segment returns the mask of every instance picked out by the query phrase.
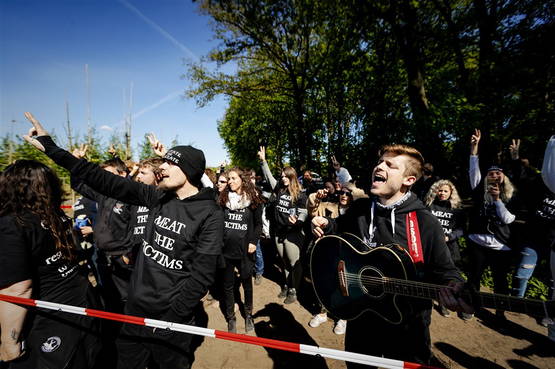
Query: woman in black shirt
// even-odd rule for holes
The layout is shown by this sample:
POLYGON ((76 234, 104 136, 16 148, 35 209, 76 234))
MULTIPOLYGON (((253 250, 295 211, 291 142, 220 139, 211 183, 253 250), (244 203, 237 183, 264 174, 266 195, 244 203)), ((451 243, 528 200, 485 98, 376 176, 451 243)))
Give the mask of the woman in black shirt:
POLYGON ((221 192, 219 196, 219 203, 224 210, 224 246, 223 253, 226 263, 224 275, 225 309, 225 313, 228 324, 228 331, 236 333, 236 320, 234 308, 235 304, 234 294, 235 280, 235 268, 239 271, 241 281, 244 291, 245 323, 245 331, 249 332, 255 329, 252 318, 253 298, 252 275, 254 263, 254 255, 262 228, 262 196, 250 180, 250 172, 244 171, 238 168, 232 168, 226 175, 227 185, 221 192))
MULTIPOLYGON (((91 307, 88 281, 84 272, 77 262, 71 222, 60 209, 63 193, 59 179, 49 167, 33 160, 19 160, 5 169, 0 175, 0 197, 3 203, 0 213, 0 293, 83 307, 91 307)), ((38 309, 31 310, 5 302, 0 302, 0 327, 2 334, 0 347, 1 359, 8 362, 23 356, 21 341, 26 341, 29 354, 9 364, 11 368, 92 368, 99 347, 97 337, 91 333, 97 322, 87 317, 55 311, 38 309)))

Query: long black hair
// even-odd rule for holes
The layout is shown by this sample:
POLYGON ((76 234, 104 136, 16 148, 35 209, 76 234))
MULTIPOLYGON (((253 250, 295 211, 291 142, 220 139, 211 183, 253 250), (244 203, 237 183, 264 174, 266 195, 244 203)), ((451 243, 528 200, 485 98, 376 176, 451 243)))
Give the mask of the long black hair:
POLYGON ((61 209, 63 197, 63 192, 60 180, 50 167, 33 160, 18 160, 0 173, 0 196, 2 203, 0 210, 0 216, 10 215, 15 217, 18 223, 23 226, 25 223, 24 214, 31 213, 38 216, 44 228, 48 229, 54 239, 56 247, 66 259, 73 259, 74 244, 71 233, 71 223, 61 209))

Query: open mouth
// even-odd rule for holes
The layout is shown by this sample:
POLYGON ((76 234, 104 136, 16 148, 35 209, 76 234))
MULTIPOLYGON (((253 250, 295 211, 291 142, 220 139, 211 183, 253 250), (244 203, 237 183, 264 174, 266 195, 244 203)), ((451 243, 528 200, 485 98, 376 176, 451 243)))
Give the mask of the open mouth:
POLYGON ((380 174, 375 174, 373 180, 373 182, 386 182, 386 178, 380 174))

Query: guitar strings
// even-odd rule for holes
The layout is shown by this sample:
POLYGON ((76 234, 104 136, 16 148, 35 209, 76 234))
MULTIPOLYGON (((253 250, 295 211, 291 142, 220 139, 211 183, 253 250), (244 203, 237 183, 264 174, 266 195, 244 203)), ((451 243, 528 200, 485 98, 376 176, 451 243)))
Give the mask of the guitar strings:
MULTIPOLYGON (((373 285, 380 285, 384 287, 385 292, 401 294, 406 291, 395 289, 387 290, 386 288, 396 284, 406 288, 418 288, 422 290, 422 292, 433 292, 436 298, 440 288, 451 288, 453 287, 432 284, 409 280, 386 277, 380 277, 364 276, 354 273, 342 272, 345 276, 345 280, 349 282, 359 282, 359 281, 373 285)), ((484 300, 495 301, 497 306, 497 300, 501 300, 500 306, 511 306, 511 300, 513 304, 518 303, 526 302, 527 304, 532 303, 543 303, 543 301, 532 299, 524 299, 512 296, 500 295, 502 294, 476 292, 476 294, 483 303, 484 300)))

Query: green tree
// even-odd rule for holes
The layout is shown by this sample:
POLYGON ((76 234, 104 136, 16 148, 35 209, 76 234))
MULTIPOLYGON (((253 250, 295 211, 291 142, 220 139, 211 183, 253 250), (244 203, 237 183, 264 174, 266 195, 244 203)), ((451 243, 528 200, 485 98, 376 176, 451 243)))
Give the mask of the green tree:
POLYGON ((139 160, 143 160, 149 158, 155 157, 154 151, 153 151, 149 141, 148 138, 148 134, 145 134, 144 137, 143 141, 140 143, 139 148, 139 160))

